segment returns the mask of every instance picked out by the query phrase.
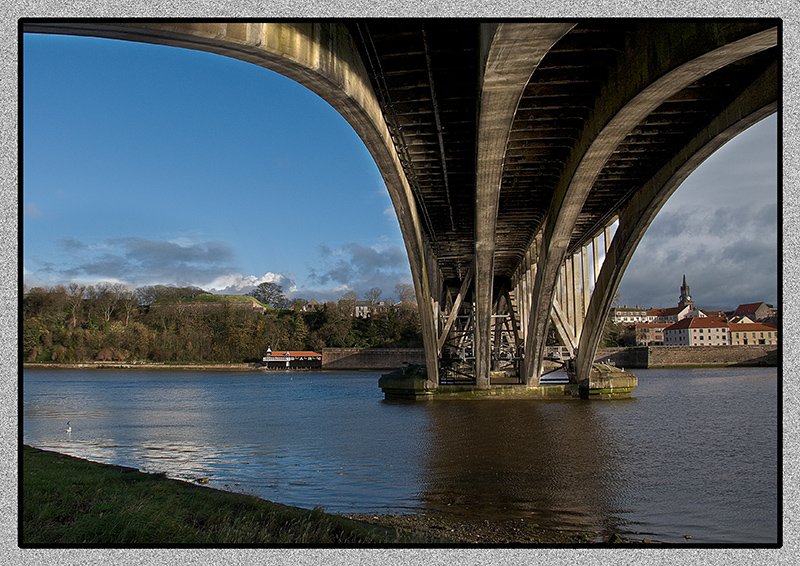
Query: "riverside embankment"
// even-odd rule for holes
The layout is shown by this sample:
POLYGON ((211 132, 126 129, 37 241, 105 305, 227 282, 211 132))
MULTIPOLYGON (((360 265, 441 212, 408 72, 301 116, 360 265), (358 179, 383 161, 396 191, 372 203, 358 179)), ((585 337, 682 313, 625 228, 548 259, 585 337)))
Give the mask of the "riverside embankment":
POLYGON ((776 367, 779 363, 779 353, 777 345, 738 345, 736 346, 648 346, 621 348, 608 348, 598 350, 596 361, 609 360, 618 366, 633 369, 645 369, 695 367, 776 367))
POLYGON ((544 529, 529 521, 510 520, 502 522, 455 520, 449 517, 420 514, 396 515, 337 515, 275 503, 249 495, 228 492, 165 477, 161 474, 144 473, 129 467, 98 463, 24 445, 22 451, 22 513, 20 545, 26 547, 61 545, 201 545, 335 545, 339 546, 484 543, 563 544, 593 542, 592 535, 544 529))
MULTIPOLYGON (((774 345, 749 345, 747 346, 708 346, 704 347, 672 346, 652 346, 598 349, 595 362, 610 360, 620 367, 635 369, 685 367, 774 367, 778 365, 779 359, 778 347, 774 345)), ((322 369, 363 370, 377 370, 398 368, 407 365, 425 365, 424 349, 393 349, 325 348, 322 352, 322 369)))
POLYGON ((65 544, 69 545, 198 544, 325 544, 348 545, 429 542, 443 541, 441 537, 432 538, 414 532, 413 528, 398 528, 369 524, 322 512, 273 503, 253 496, 222 491, 139 471, 129 467, 103 464, 23 445, 22 456, 21 546, 65 544))
MULTIPOLYGON (((779 346, 749 345, 745 346, 708 346, 704 347, 672 346, 651 346, 598 349, 595 361, 610 361, 619 367, 635 369, 690 367, 776 367, 779 363, 779 346)), ((322 353, 322 370, 389 370, 411 365, 425 365, 424 350, 420 348, 323 348, 322 353)), ((215 363, 183 364, 111 361, 87 361, 78 363, 24 363, 25 368, 89 369, 94 368, 119 369, 133 369, 235 371, 264 370, 259 363, 215 363)))

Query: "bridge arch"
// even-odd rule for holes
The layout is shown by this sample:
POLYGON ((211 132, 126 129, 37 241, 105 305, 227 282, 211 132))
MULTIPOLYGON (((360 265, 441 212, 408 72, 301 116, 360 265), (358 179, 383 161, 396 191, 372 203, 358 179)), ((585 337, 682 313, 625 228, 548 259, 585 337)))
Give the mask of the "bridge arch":
MULTIPOLYGON (((587 254, 573 254, 612 214, 621 222, 601 270, 595 264, 596 293, 590 298, 583 282, 580 304, 572 293, 574 341, 583 370, 598 340, 597 330, 634 248, 657 211, 679 181, 715 144, 762 111, 742 104, 729 112, 742 114, 735 121, 722 106, 730 98, 716 90, 703 118, 722 129, 713 136, 699 118, 679 132, 687 147, 669 146, 629 178, 620 193, 593 205, 600 179, 612 158, 659 107, 716 72, 733 68, 743 97, 762 87, 741 85, 774 61, 780 26, 775 20, 598 23, 594 22, 399 24, 348 25, 343 23, 234 23, 55 21, 23 21, 22 31, 92 36, 177 46, 220 54, 268 68, 302 84, 326 100, 352 126, 376 162, 392 200, 407 251, 419 309, 427 366, 427 388, 435 387, 451 358, 473 365, 469 377, 477 387, 487 387, 499 336, 514 346, 514 376, 532 386, 541 373, 548 329, 553 319, 556 292, 564 272, 587 274, 587 254), (458 356, 439 356, 451 328, 459 335, 458 356), (598 49, 615 55, 593 58, 598 49), (575 80, 575 69, 591 69, 575 80), (457 314, 464 303, 465 317, 457 314)), ((775 102, 776 77, 768 94, 775 102)))
POLYGON ((545 336, 551 320, 553 299, 561 267, 567 258, 573 229, 584 204, 597 178, 611 155, 642 120, 672 96, 708 74, 777 45, 778 41, 777 28, 772 28, 751 33, 747 30, 720 24, 676 36, 670 33, 652 37, 644 30, 635 38, 616 68, 610 75, 604 88, 605 97, 601 95, 586 124, 557 187, 541 231, 541 240, 532 242, 531 253, 537 258, 532 307, 526 335, 525 382, 531 385, 539 379, 545 354, 545 336), (674 53, 674 57, 654 58, 653 53, 674 53))
POLYGON ((577 351, 576 372, 579 377, 588 376, 602 335, 605 320, 629 262, 647 230, 667 201, 688 176, 716 151, 733 138, 777 110, 778 90, 778 66, 774 63, 708 124, 706 128, 686 144, 683 149, 646 181, 629 203, 619 214, 619 225, 608 249, 591 297, 577 351))
POLYGON ((254 64, 279 73, 310 89, 331 105, 353 128, 372 156, 385 182, 397 216, 409 259, 418 304, 425 307, 419 309, 429 377, 438 375, 435 324, 431 308, 425 308, 432 304, 431 281, 435 279, 438 268, 422 228, 420 212, 361 59, 349 33, 341 24, 333 23, 113 23, 76 20, 72 22, 29 21, 23 24, 23 32, 87 36, 165 45, 209 52, 254 64))

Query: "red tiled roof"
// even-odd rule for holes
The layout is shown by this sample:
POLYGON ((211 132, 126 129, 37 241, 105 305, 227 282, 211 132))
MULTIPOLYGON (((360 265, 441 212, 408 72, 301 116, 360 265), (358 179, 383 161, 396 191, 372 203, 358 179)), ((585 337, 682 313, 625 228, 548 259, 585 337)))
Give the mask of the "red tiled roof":
POLYGON ((292 357, 321 357, 321 354, 315 352, 309 351, 294 351, 276 350, 267 354, 267 357, 283 357, 287 356, 292 357))
POLYGON ((729 325, 732 332, 741 332, 764 331, 775 331, 778 329, 775 327, 767 324, 759 323, 733 323, 729 325))
POLYGON ((648 310, 647 313, 648 316, 669 316, 676 315, 683 311, 686 307, 673 307, 671 308, 653 308, 648 310))
POLYGON ((705 314, 709 317, 720 318, 726 318, 726 313, 723 311, 710 311, 702 309, 699 310, 705 314))
POLYGON ((671 323, 636 323, 635 326, 637 329, 642 328, 666 328, 671 323))
POLYGON ((739 305, 734 313, 734 316, 742 315, 747 314, 751 314, 755 313, 760 306, 765 303, 761 302, 752 303, 744 304, 739 305))
POLYGON ((692 328, 726 328, 729 326, 726 321, 718 318, 708 317, 696 317, 692 318, 686 318, 673 324, 664 330, 672 330, 692 328))

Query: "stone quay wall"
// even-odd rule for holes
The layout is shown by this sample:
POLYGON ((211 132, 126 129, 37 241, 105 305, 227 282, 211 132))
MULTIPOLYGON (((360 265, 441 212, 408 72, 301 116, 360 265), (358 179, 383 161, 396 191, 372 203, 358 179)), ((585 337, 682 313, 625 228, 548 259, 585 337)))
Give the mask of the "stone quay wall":
POLYGON ((708 366, 778 366, 778 346, 772 345, 742 345, 740 346, 659 346, 599 349, 595 362, 610 360, 618 367, 635 368, 650 368, 708 366))
MULTIPOLYGON (((778 347, 774 345, 743 345, 741 346, 706 346, 702 347, 676 346, 659 346, 598 349, 595 361, 600 362, 609 360, 619 368, 644 368, 682 367, 701 366, 778 366, 778 347)), ((322 369, 361 370, 373 370, 396 369, 408 364, 425 365, 424 349, 400 348, 395 349, 381 348, 370 349, 350 348, 323 348, 322 353, 322 369)))
POLYGON ((648 368, 648 347, 623 347, 621 348, 604 348, 598 349, 594 362, 601 362, 610 361, 616 366, 622 368, 648 368))
POLYGON ((361 370, 379 370, 400 368, 407 364, 425 365, 425 357, 423 348, 398 348, 394 349, 384 348, 365 349, 355 348, 323 348, 322 353, 322 369, 361 370))
POLYGON ((649 351, 648 368, 686 366, 778 366, 778 348, 774 345, 742 345, 740 346, 715 346, 693 347, 686 346, 650 347, 649 351))

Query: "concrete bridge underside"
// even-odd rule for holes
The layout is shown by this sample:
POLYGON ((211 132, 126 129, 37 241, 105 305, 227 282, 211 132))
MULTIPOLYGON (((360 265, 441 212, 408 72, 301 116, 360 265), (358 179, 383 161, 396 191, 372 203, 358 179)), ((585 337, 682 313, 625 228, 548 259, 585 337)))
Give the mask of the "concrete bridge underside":
POLYGON ((58 21, 22 20, 23 31, 93 36, 162 44, 207 51, 254 63, 298 81, 326 100, 351 124, 374 158, 393 201, 409 258, 422 325, 429 388, 463 382, 489 388, 493 370, 500 370, 521 384, 536 385, 541 375, 551 328, 573 356, 573 381, 587 381, 611 301, 639 241, 669 196, 704 159, 734 136, 778 108, 780 22, 774 19, 744 20, 589 20, 498 23, 452 20, 230 23, 58 21))

